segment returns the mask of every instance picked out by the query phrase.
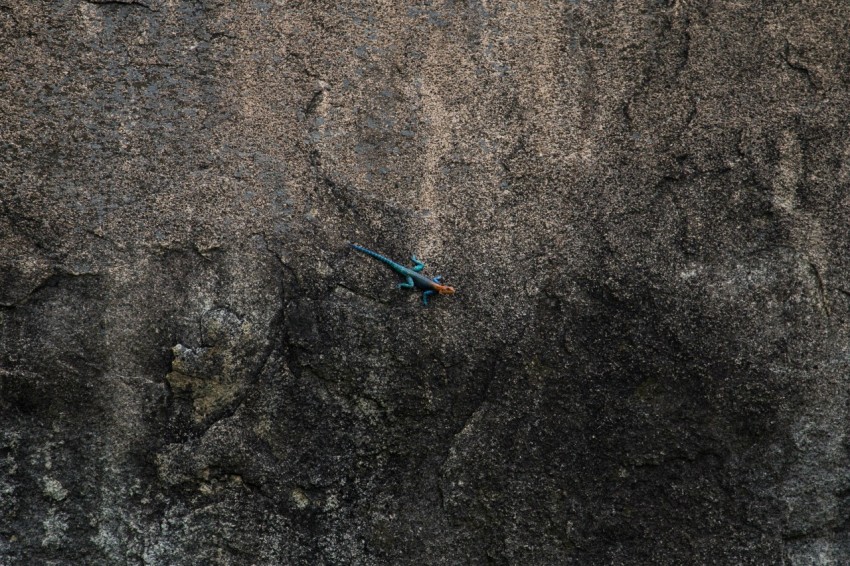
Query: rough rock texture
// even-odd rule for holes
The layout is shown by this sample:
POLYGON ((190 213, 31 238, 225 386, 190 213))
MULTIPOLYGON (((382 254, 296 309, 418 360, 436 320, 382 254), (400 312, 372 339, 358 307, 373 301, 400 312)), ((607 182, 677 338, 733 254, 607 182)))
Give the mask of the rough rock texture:
POLYGON ((849 364, 850 360, 850 2, 699 1, 428 1, 0 0, 0 564, 850 564, 849 364), (383 266, 345 247, 352 240, 401 260, 414 251, 460 290, 424 309, 383 266))

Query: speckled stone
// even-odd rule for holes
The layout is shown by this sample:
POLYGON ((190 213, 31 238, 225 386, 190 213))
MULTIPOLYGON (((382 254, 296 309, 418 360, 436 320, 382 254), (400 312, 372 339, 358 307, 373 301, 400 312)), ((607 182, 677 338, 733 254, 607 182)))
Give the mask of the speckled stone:
POLYGON ((850 458, 848 454, 850 331, 850 3, 840 0, 796 2, 710 0, 417 2, 257 0, 0 0, 0 564, 438 564, 850 564, 850 458), (403 262, 414 252, 459 291, 422 308, 417 294, 395 289, 391 271, 346 247, 357 242, 403 262))

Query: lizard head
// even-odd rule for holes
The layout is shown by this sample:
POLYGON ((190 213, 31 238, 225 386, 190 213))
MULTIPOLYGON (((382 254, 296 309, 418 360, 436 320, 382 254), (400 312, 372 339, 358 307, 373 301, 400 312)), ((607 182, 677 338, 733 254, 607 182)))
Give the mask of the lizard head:
POLYGON ((440 295, 450 295, 455 293, 456 292, 454 288, 450 286, 444 285, 435 285, 436 289, 440 295))

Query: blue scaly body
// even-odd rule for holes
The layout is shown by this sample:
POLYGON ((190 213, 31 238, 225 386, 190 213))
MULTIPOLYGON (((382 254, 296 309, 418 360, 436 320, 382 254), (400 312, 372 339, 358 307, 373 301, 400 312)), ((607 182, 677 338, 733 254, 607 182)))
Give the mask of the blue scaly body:
POLYGON ((423 263, 417 259, 415 255, 411 257, 413 263, 413 267, 409 268, 395 262, 384 256, 366 248, 354 244, 350 244, 351 247, 358 251, 370 256, 387 265, 394 271, 405 278, 405 282, 397 285, 398 288, 403 288, 408 289, 417 288, 423 290, 422 300, 424 305, 428 305, 428 297, 435 294, 454 294, 455 290, 452 287, 440 284, 442 277, 438 275, 431 280, 420 273, 425 267, 423 263))

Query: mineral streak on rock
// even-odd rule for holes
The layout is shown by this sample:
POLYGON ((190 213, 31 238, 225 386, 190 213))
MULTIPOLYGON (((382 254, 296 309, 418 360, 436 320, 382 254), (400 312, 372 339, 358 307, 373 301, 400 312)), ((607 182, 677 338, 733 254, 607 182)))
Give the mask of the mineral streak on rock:
POLYGON ((849 2, 839 1, 468 2, 96 0, 52 2, 0 0, 0 564, 850 564, 848 409, 850 282, 849 2), (460 292, 423 308, 416 294, 395 291, 393 275, 346 248, 352 240, 401 260, 415 253, 460 292))

